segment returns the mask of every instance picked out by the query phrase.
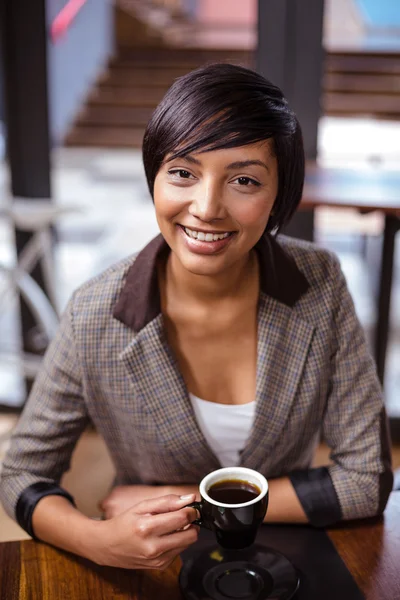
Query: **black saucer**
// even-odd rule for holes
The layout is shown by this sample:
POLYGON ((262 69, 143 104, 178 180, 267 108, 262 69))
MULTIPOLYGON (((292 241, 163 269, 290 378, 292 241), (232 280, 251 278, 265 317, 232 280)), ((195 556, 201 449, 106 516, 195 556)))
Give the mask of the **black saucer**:
POLYGON ((179 576, 179 584, 185 600, 289 600, 293 597, 299 586, 299 575, 292 563, 283 555, 270 548, 255 544, 248 549, 240 550, 227 550, 215 545, 211 545, 194 556, 185 561, 179 576))

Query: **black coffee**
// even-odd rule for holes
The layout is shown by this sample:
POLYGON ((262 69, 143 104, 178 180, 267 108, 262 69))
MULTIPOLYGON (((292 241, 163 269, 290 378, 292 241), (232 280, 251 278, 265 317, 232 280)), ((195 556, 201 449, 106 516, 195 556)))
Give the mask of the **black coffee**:
POLYGON ((239 504, 248 502, 254 499, 260 495, 261 491, 256 485, 247 481, 231 479, 232 480, 221 480, 211 486, 207 492, 210 498, 218 502, 226 504, 239 504))

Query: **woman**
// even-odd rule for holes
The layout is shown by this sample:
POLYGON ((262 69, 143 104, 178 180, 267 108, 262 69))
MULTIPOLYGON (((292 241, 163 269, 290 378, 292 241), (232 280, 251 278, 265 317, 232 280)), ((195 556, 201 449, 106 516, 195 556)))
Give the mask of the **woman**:
POLYGON ((204 67, 177 80, 152 116, 145 134, 143 150, 145 170, 161 233, 135 258, 128 258, 85 284, 73 295, 16 430, 2 471, 1 494, 6 510, 33 536, 104 564, 134 568, 162 568, 197 538, 194 509, 183 507, 194 499, 199 480, 208 472, 222 466, 238 464, 258 470, 270 480, 270 501, 266 522, 307 522, 322 527, 338 521, 381 514, 392 486, 389 446, 381 388, 336 257, 310 244, 274 235, 291 217, 300 201, 304 176, 304 154, 299 124, 279 89, 254 72, 236 66, 219 64, 204 67), (90 419, 104 438, 115 465, 117 486, 102 503, 106 521, 87 519, 73 507, 73 499, 59 485, 61 474, 68 468, 71 452, 90 419), (320 468, 309 467, 321 435, 331 448, 332 465, 320 468))

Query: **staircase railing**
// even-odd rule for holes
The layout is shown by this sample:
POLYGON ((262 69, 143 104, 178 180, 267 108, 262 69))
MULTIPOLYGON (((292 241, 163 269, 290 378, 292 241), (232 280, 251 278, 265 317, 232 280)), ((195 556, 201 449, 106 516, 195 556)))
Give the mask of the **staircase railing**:
POLYGON ((83 7, 87 0, 69 0, 57 15, 53 21, 51 25, 51 38, 53 42, 57 42, 68 30, 74 21, 80 11, 83 7))

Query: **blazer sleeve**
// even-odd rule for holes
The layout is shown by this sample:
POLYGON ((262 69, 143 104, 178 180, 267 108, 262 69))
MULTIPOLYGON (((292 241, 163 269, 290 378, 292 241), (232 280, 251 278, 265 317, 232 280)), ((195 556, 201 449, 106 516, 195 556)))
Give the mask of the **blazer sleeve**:
POLYGON ((329 391, 322 426, 322 435, 331 450, 332 465, 293 473, 290 477, 305 511, 311 523, 322 526, 330 525, 341 519, 347 520, 375 516, 383 512, 393 485, 390 442, 382 391, 376 372, 376 368, 368 347, 363 330, 356 315, 354 305, 337 258, 331 256, 331 284, 335 290, 333 305, 333 340, 329 391))
POLYGON ((7 513, 19 523, 34 538, 31 521, 33 511, 38 501, 44 496, 52 494, 64 496, 72 502, 72 498, 59 484, 62 474, 69 468, 72 451, 79 437, 87 425, 89 420, 83 396, 80 360, 74 337, 73 320, 73 300, 71 300, 64 313, 57 333, 50 345, 43 360, 42 366, 12 437, 10 446, 3 463, 0 482, 0 499, 7 513))

